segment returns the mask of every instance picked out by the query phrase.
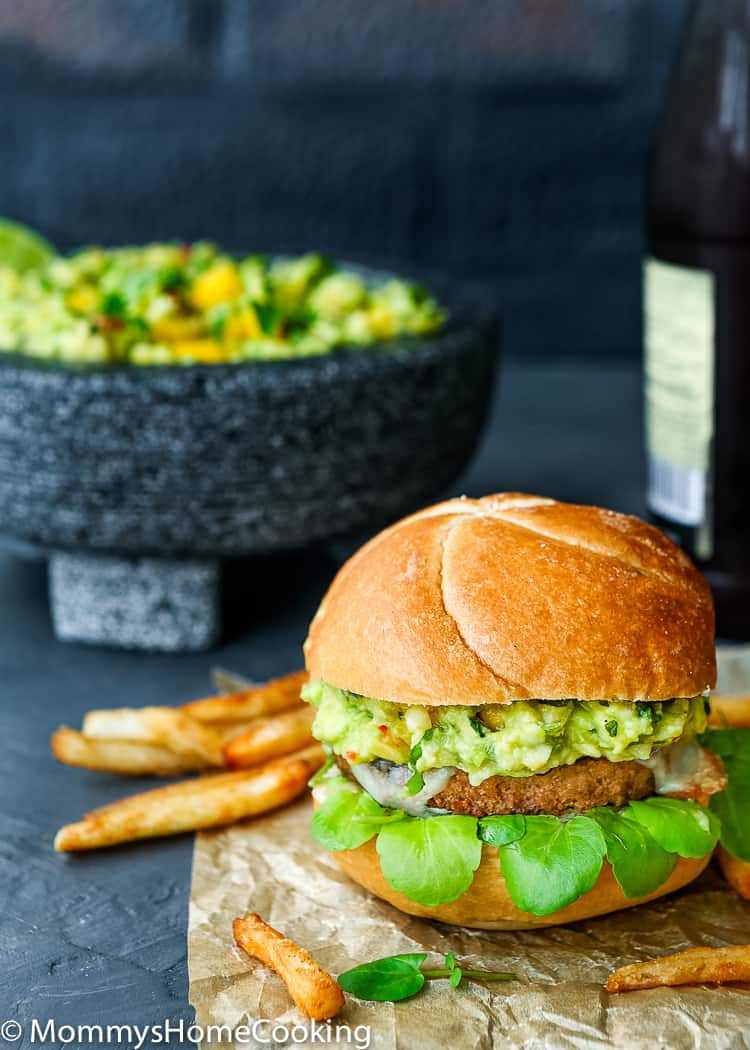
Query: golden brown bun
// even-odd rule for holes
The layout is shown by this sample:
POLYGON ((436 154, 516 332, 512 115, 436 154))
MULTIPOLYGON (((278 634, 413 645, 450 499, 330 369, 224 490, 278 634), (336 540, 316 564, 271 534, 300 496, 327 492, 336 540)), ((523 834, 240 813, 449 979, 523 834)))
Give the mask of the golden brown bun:
POLYGON ((636 518, 594 507, 573 505, 521 494, 502 494, 476 499, 456 499, 430 507, 393 525, 366 544, 340 569, 314 619, 304 648, 309 676, 363 695, 395 702, 431 705, 483 703, 523 699, 654 700, 696 695, 715 684, 714 617, 710 588, 688 558, 658 530, 636 518))
POLYGON ((605 860, 599 879, 593 888, 569 906, 551 915, 539 917, 521 911, 512 903, 499 867, 498 850, 484 844, 481 863, 468 890, 455 902, 431 908, 416 904, 392 889, 383 877, 374 838, 356 849, 331 854, 347 876, 375 895, 387 901, 403 912, 456 925, 486 929, 526 929, 573 922, 637 905, 675 891, 698 877, 708 865, 711 855, 698 859, 679 858, 671 876, 659 889, 645 897, 634 899, 625 897, 614 877, 611 867, 605 860))

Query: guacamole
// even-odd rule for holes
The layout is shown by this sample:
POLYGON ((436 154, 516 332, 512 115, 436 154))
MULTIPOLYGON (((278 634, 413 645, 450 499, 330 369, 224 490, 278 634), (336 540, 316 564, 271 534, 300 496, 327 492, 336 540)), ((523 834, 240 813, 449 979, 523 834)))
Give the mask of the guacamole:
POLYGON ((445 315, 420 286, 395 279, 370 284, 356 273, 342 270, 317 254, 273 261, 257 255, 235 258, 209 243, 163 244, 114 249, 90 248, 67 256, 39 253, 33 265, 15 266, 17 254, 3 253, 0 238, 0 349, 34 357, 83 364, 125 362, 137 365, 224 363, 304 357, 325 353, 343 345, 364 346, 402 336, 422 336, 441 329, 445 315))
POLYGON ((312 734, 354 765, 384 759, 399 764, 409 763, 418 772, 450 766, 464 770, 474 787, 492 775, 528 776, 574 762, 581 757, 604 758, 614 761, 649 758, 654 749, 704 730, 706 723, 705 701, 703 696, 655 702, 577 701, 516 701, 508 704, 432 707, 399 704, 363 697, 319 681, 304 686, 303 697, 318 709, 312 734))

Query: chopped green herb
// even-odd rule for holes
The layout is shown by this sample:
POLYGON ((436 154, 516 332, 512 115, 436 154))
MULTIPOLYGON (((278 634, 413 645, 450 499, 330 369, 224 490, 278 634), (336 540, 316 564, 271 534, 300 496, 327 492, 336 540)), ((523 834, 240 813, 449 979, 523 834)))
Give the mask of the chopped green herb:
POLYGON ((490 731, 487 726, 483 723, 480 716, 474 716, 469 719, 469 723, 477 734, 481 737, 485 737, 490 731))
POLYGON ((108 317, 124 320, 127 314, 127 304, 122 294, 118 292, 111 292, 103 295, 100 300, 98 309, 100 313, 108 317))

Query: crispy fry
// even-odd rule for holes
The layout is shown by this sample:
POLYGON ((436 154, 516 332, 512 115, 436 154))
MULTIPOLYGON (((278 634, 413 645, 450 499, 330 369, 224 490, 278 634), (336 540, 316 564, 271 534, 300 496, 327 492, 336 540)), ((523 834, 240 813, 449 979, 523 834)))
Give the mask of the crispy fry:
POLYGON ((83 724, 83 735, 97 738, 142 741, 160 746, 192 762, 191 768, 197 769, 222 766, 221 750, 223 741, 222 734, 212 727, 200 723, 179 708, 161 707, 146 707, 141 709, 127 708, 91 711, 86 714, 83 724))
POLYGON ((287 754, 312 742, 311 727, 315 712, 309 708, 295 708, 272 717, 259 719, 241 734, 232 738, 224 747, 223 756, 225 765, 230 768, 244 768, 283 754, 287 754))
POLYGON ((193 718, 203 723, 218 724, 248 721, 301 705, 300 691, 307 678, 306 671, 299 671, 282 677, 271 680, 263 685, 240 692, 197 700, 183 705, 181 709, 193 718))
POLYGON ((233 920, 233 936, 238 946, 249 955, 275 971, 284 982, 294 1003, 309 1017, 316 1020, 326 1020, 340 1013, 344 1005, 344 995, 337 981, 316 963, 309 953, 267 924, 255 913, 233 920))
POLYGON ((668 986, 707 984, 719 984, 750 981, 750 944, 718 948, 696 947, 668 956, 626 966, 612 973, 607 980, 606 988, 610 993, 668 986))
POLYGON ((711 713, 709 719, 709 725, 716 728, 745 728, 750 727, 750 697, 734 696, 711 696, 711 713))
POLYGON ((82 821, 62 827, 55 838, 55 850, 74 851, 99 848, 138 839, 176 834, 197 829, 221 826, 274 809, 287 803, 303 792, 309 778, 323 762, 323 750, 318 746, 273 761, 251 770, 217 774, 185 781, 123 799, 87 814, 82 821))
POLYGON ((750 863, 734 856, 727 851, 723 846, 719 845, 716 850, 715 855, 722 873, 727 882, 734 888, 739 895, 745 899, 750 901, 750 863))
POLYGON ((118 774, 138 776, 152 775, 157 776, 177 776, 205 768, 205 764, 176 754, 161 746, 138 741, 89 737, 67 727, 61 727, 51 737, 51 747, 54 755, 61 763, 81 768, 118 774))
POLYGON ((233 723, 218 723, 211 727, 214 731, 218 733, 222 741, 222 749, 232 740, 247 730, 259 720, 251 720, 233 723))

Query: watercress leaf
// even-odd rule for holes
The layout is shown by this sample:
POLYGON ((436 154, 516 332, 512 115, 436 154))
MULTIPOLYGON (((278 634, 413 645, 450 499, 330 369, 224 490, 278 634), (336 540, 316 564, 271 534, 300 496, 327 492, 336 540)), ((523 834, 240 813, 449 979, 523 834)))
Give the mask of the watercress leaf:
POLYGON ((524 816, 520 814, 510 814, 485 817, 479 820, 479 836, 485 842, 493 846, 499 847, 520 839, 524 835, 526 827, 526 821, 524 816))
POLYGON ((343 990, 362 999, 372 1001, 398 1001, 411 996, 420 991, 426 980, 420 969, 421 964, 427 959, 426 953, 414 953, 388 957, 355 967, 339 975, 338 982, 343 990))
POLYGON ((424 818, 409 818, 383 827, 378 837, 377 846, 383 875, 391 887, 413 901, 426 906, 433 906, 454 901, 468 889, 481 859, 481 843, 477 836, 477 818, 460 815, 449 815, 424 818))
POLYGON ((716 815, 693 801, 653 796, 641 801, 632 801, 625 810, 625 815, 645 827, 652 837, 663 849, 684 857, 703 857, 713 849, 719 837, 720 823, 716 815))
POLYGON ((632 899, 645 896, 654 891, 666 881, 676 865, 678 855, 666 851, 655 841, 645 827, 610 808, 600 807, 590 811, 588 815, 597 822, 604 833, 607 859, 612 867, 616 879, 625 896, 632 899))
POLYGON ((450 985, 454 988, 458 986, 462 980, 463 974, 462 970, 458 967, 452 969, 449 977, 449 981, 450 985))
POLYGON ((718 817, 721 823, 721 843, 731 854, 745 861, 750 861, 750 729, 723 729, 710 731, 702 737, 706 747, 718 755, 722 760, 727 778, 727 784, 725 790, 710 797, 709 810, 718 817))
POLYGON ((326 849, 334 852, 358 847, 377 834, 381 826, 378 820, 357 820, 356 817, 388 818, 390 814, 366 793, 343 787, 330 795, 315 812, 311 824, 311 831, 314 838, 326 849))
POLYGON ((565 822, 553 816, 526 816, 526 831, 522 838, 500 847, 500 864, 511 898, 520 909, 538 916, 550 914, 570 904, 594 886, 600 873, 606 848, 603 832, 597 823, 589 817, 577 816, 565 822))

